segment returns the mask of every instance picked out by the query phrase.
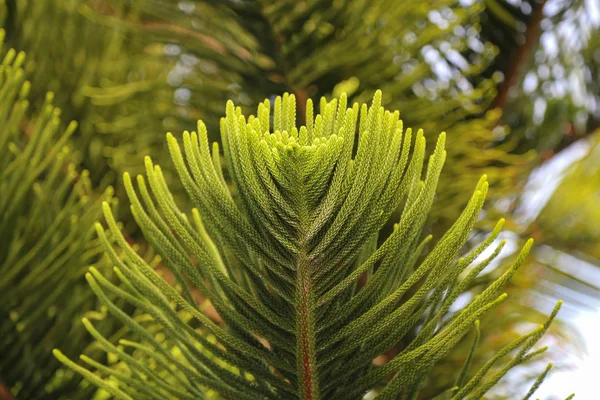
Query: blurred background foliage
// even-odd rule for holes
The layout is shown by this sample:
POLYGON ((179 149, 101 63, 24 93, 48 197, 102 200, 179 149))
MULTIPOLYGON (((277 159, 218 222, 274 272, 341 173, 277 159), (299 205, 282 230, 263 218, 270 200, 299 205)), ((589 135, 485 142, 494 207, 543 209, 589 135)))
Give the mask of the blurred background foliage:
MULTIPOLYGON (((94 388, 82 382, 80 377, 61 368, 51 352, 55 345, 64 346, 65 351, 75 356, 82 350, 89 355, 93 346, 85 332, 79 328, 80 319, 86 315, 93 319, 101 319, 100 330, 109 336, 120 328, 112 321, 104 318, 97 299, 89 290, 83 278, 88 264, 95 263, 103 270, 110 273, 110 264, 104 261, 102 248, 92 232, 91 226, 100 216, 100 204, 104 201, 115 204, 110 186, 104 192, 92 187, 88 171, 79 171, 72 157, 69 140, 77 127, 77 123, 64 124, 60 117, 61 110, 53 104, 54 95, 49 91, 41 107, 31 107, 28 97, 31 87, 24 70, 25 54, 11 49, 3 54, 0 69, 0 209, 0 375, 16 397, 34 399, 56 399, 66 395, 73 399, 88 399, 95 392, 94 388)), ((5 31, 0 29, 0 44, 4 38, 5 31)))
MULTIPOLYGON (((597 307, 600 258, 599 208, 600 180, 600 6, 597 0, 264 0, 2 0, 0 10, 8 46, 28 53, 28 58, 23 67, 31 84, 29 99, 34 107, 42 108, 48 91, 52 91, 64 121, 76 120, 80 124, 70 140, 70 161, 90 174, 91 185, 98 195, 111 185, 121 192, 120 177, 124 171, 139 173, 147 153, 160 164, 168 165, 163 134, 195 129, 197 119, 204 120, 214 141, 218 139, 218 124, 228 98, 250 111, 261 101, 287 91, 296 94, 299 103, 347 92, 350 100, 367 101, 376 89, 383 89, 385 107, 399 110, 406 126, 424 129, 431 138, 446 130, 449 155, 429 228, 437 238, 456 217, 481 173, 488 173, 492 194, 472 241, 476 243, 502 214, 508 216, 505 258, 490 267, 470 295, 500 271, 526 237, 534 236, 537 244, 528 265, 512 284, 510 300, 502 305, 502 317, 482 322, 482 349, 496 350, 522 330, 523 320, 537 324, 557 296, 570 305, 552 332, 557 343, 578 345, 577 329, 568 325, 568 316, 585 307, 597 307)), ((444 385, 444 368, 456 368, 470 343, 467 339, 437 371, 431 394, 444 385)), ((505 385, 506 397, 517 385, 505 385)))

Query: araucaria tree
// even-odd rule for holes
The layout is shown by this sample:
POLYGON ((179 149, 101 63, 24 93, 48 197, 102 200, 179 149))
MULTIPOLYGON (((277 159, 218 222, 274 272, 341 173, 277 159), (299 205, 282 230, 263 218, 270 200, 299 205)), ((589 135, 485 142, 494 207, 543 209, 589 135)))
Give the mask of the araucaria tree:
MULTIPOLYGON (((478 371, 470 370, 470 360, 477 349, 478 319, 506 297, 501 290, 525 259, 532 242, 526 244, 513 266, 458 311, 451 306, 501 250, 505 242, 497 240, 502 220, 485 241, 468 253, 460 253, 482 208, 488 186, 484 175, 477 184, 467 207, 442 238, 423 237, 422 230, 435 197, 436 186, 446 155, 442 132, 432 153, 427 153, 423 132, 404 128, 398 112, 383 110, 380 92, 376 92, 371 106, 354 104, 349 109, 344 95, 329 102, 322 98, 317 116, 310 99, 302 116, 296 116, 295 96, 287 95, 259 104, 256 116, 245 117, 230 101, 220 125, 223 155, 216 143, 210 146, 205 125, 199 121, 197 132, 183 134, 183 145, 170 133, 166 139, 177 173, 195 207, 188 216, 175 204, 159 167, 146 157, 146 177, 123 176, 133 216, 158 257, 148 262, 124 236, 108 205, 103 206, 109 233, 98 222, 96 230, 114 264, 119 283, 109 280, 93 267, 86 277, 110 313, 129 329, 118 345, 103 337, 87 319, 83 322, 102 348, 113 355, 108 366, 83 356, 89 370, 55 350, 56 357, 117 398, 125 399, 197 399, 212 396, 234 399, 362 399, 367 393, 380 399, 415 399, 427 383, 430 370, 470 331, 474 334, 473 346, 461 371, 457 371, 454 385, 435 397, 441 399, 481 399, 512 366, 525 362, 546 349, 532 350, 557 313, 559 304, 542 325, 503 348, 478 371), (215 322, 199 309, 201 299, 215 307, 221 320, 215 322), (122 311, 116 302, 119 298, 140 310, 135 317, 122 311), (391 232, 382 229, 398 208, 402 211, 391 232), (174 278, 170 284, 160 275, 168 269, 174 278), (377 357, 387 352, 388 357, 382 364, 377 357)), ((529 398, 550 368, 546 368, 525 398, 529 398)))

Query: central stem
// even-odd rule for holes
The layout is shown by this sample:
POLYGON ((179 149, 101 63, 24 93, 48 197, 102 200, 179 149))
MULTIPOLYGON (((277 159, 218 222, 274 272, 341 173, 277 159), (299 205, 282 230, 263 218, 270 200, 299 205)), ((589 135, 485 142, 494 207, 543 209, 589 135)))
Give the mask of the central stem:
POLYGON ((296 348, 297 362, 297 375, 299 378, 299 397, 308 400, 315 400, 319 398, 318 393, 318 386, 316 366, 314 306, 314 296, 310 274, 311 265, 306 253, 302 252, 299 256, 297 273, 296 302, 296 328, 298 335, 296 348))
MULTIPOLYGON (((309 256, 309 246, 306 240, 306 233, 310 224, 311 215, 305 191, 306 186, 301 172, 296 178, 299 197, 297 199, 299 222, 298 236, 300 247, 297 258, 296 299, 296 330, 297 334, 296 353, 296 358, 299 398, 307 400, 319 400, 317 371, 316 364, 316 335, 314 311, 316 302, 312 279, 313 263, 309 256)), ((301 167, 296 171, 302 171, 301 167)), ((299 159, 299 164, 303 164, 299 159)))

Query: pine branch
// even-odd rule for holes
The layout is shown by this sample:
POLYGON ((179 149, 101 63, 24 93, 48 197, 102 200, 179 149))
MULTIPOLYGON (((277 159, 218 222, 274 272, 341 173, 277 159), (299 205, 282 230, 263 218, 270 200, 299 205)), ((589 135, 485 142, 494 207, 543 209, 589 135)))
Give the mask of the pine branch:
MULTIPOLYGON (((462 215, 428 253, 420 256, 430 238, 421 238, 445 158, 443 133, 427 161, 423 131, 404 130, 399 114, 382 108, 382 92, 376 92, 371 106, 355 104, 348 109, 346 95, 330 101, 322 99, 316 117, 311 100, 306 103, 306 125, 296 126, 296 98, 289 94, 259 104, 256 115, 245 118, 241 109, 228 102, 221 126, 224 162, 234 190, 224 181, 218 146, 209 147, 207 127, 200 121, 197 132, 184 132, 182 145, 171 133, 166 136, 169 151, 182 184, 196 207, 190 217, 181 212, 169 190, 161 168, 146 157, 146 178, 138 176, 135 183, 127 173, 124 182, 134 218, 149 242, 176 278, 177 285, 168 284, 126 241, 108 204, 103 206, 108 232, 98 223, 95 228, 122 282, 118 287, 93 268, 85 277, 110 314, 126 326, 133 336, 120 343, 141 350, 130 354, 107 340, 88 319, 83 322, 100 347, 120 360, 112 367, 84 359, 91 369, 76 366, 58 350, 54 353, 66 365, 120 398, 197 398, 210 389, 225 398, 309 399, 334 398, 359 399, 372 390, 380 399, 415 398, 435 365, 465 337, 477 320, 507 297, 501 290, 522 265, 532 244, 529 240, 512 266, 459 312, 448 314, 451 306, 502 249, 502 242, 487 260, 477 260, 499 235, 504 221, 500 221, 489 237, 469 254, 455 261, 482 209, 488 185, 485 176, 480 179, 462 215), (220 327, 199 310, 190 291, 197 290, 215 307, 224 324, 220 327), (375 366, 372 361, 402 341, 410 331, 418 332, 408 344, 383 365, 375 366), (403 210, 393 232, 379 242, 373 240, 400 205, 403 210), (149 326, 124 313, 114 299, 121 299, 148 316, 149 326), (115 238, 116 248, 107 239, 107 232, 115 238), (109 387, 109 381, 117 380, 118 386, 109 387)), ((560 307, 560 303, 543 325, 507 346, 471 377, 468 362, 457 378, 453 398, 481 397, 511 368, 544 351, 530 350, 545 332, 560 307), (496 370, 492 368, 495 362, 516 351, 514 358, 496 370)))
MULTIPOLYGON (((112 188, 107 188, 104 194, 92 190, 88 171, 78 172, 68 148, 69 140, 77 125, 73 122, 63 127, 60 118, 60 110, 53 105, 54 94, 48 93, 42 107, 31 106, 28 97, 31 88, 24 71, 25 54, 11 49, 4 55, 0 70, 0 193, 0 316, 0 374, 5 386, 0 387, 20 398, 63 399, 77 391, 83 396, 92 395, 95 389, 88 385, 81 386, 81 378, 74 376, 64 376, 65 370, 48 352, 58 343, 72 357, 74 348, 87 353, 90 340, 85 337, 85 330, 72 327, 72 323, 94 307, 97 301, 85 285, 82 270, 90 263, 102 264, 101 249, 91 235, 90 225, 98 216, 98 206, 104 200, 112 202, 112 188)), ((110 334, 109 324, 100 322, 104 334, 110 334)), ((1 42, 5 31, 0 31, 1 42)), ((102 313, 91 313, 95 317, 102 313)))

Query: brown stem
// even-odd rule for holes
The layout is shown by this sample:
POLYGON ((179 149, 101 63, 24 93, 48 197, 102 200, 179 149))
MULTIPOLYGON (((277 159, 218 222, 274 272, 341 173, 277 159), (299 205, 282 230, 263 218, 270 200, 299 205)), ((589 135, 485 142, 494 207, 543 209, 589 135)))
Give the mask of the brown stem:
POLYGON ((541 22, 543 18, 543 11, 546 0, 541 0, 535 8, 526 29, 525 38, 523 43, 513 54, 510 58, 508 66, 504 74, 505 79, 499 88, 498 93, 494 101, 494 107, 503 109, 508 99, 508 96, 511 88, 517 85, 531 54, 539 40, 541 27, 541 22))
POLYGON ((1 382, 0 383, 0 400, 15 400, 15 399, 9 389, 1 382))
POLYGON ((293 91, 296 98, 296 102, 298 110, 298 114, 297 117, 300 125, 306 124, 306 103, 309 98, 307 91, 302 89, 298 89, 293 91))
POLYGON ((314 306, 314 295, 310 276, 311 264, 305 254, 299 257, 296 297, 296 326, 298 334, 296 350, 297 362, 297 372, 299 380, 299 398, 306 400, 316 400, 319 398, 318 389, 318 383, 316 377, 315 325, 313 312, 314 306))
POLYGON ((584 133, 578 134, 575 133, 575 129, 572 124, 568 125, 568 126, 565 130, 565 135, 563 139, 559 144, 546 152, 542 156, 541 163, 545 163, 564 150, 568 148, 576 142, 598 133, 600 128, 600 121, 595 121, 597 122, 592 123, 589 127, 584 133))

